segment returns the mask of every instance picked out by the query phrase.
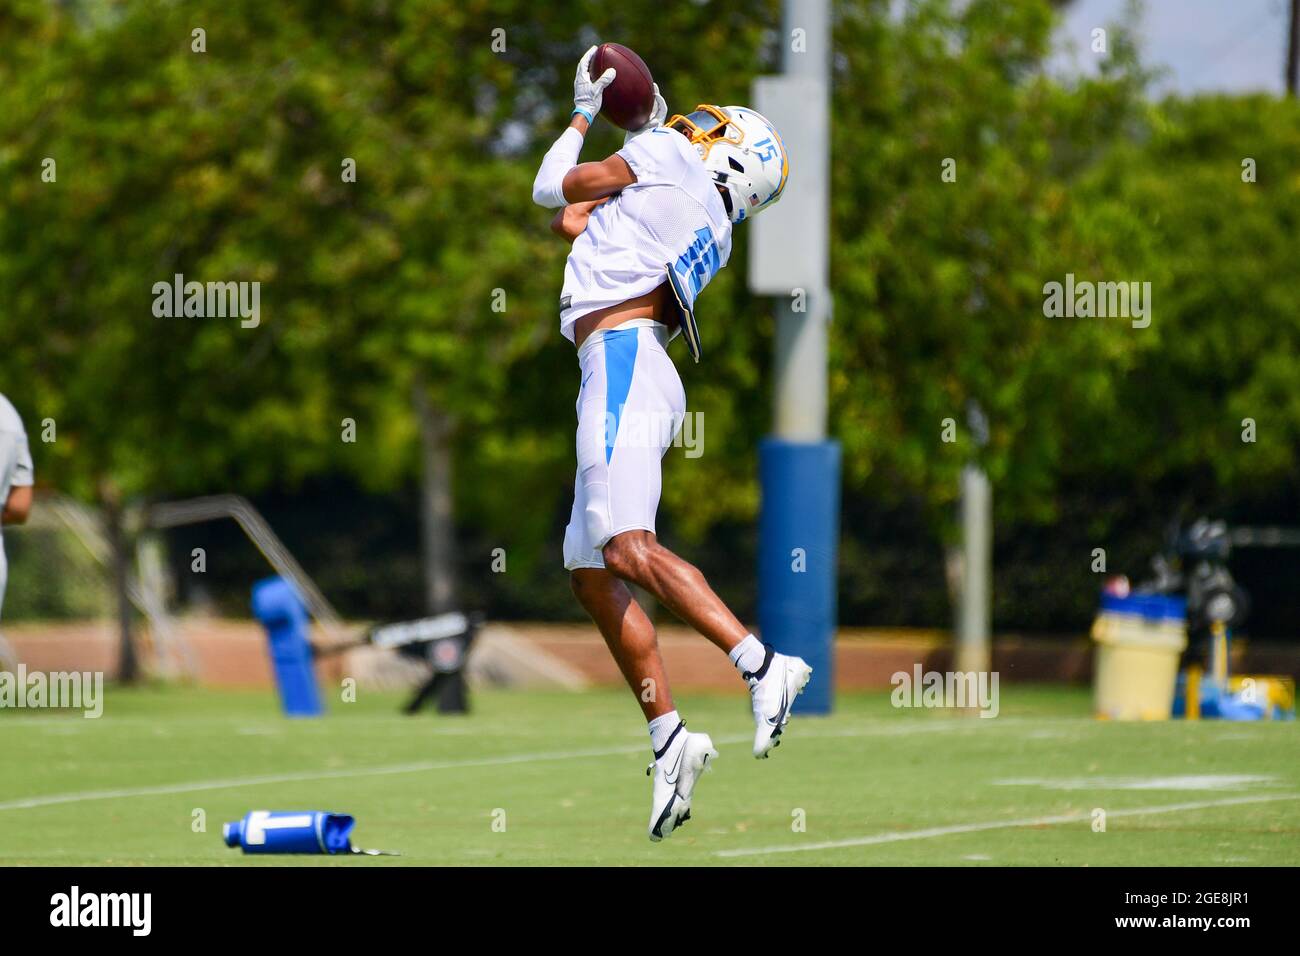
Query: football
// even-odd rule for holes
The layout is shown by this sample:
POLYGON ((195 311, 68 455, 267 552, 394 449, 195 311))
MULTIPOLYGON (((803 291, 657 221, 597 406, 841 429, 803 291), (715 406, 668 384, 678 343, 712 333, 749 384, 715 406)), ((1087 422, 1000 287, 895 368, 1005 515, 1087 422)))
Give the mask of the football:
POLYGON ((625 46, 615 43, 604 43, 599 46, 590 63, 590 76, 594 80, 611 67, 617 71, 614 81, 604 90, 601 113, 611 122, 625 130, 641 128, 649 119, 654 107, 653 89, 654 81, 648 68, 639 55, 625 46))

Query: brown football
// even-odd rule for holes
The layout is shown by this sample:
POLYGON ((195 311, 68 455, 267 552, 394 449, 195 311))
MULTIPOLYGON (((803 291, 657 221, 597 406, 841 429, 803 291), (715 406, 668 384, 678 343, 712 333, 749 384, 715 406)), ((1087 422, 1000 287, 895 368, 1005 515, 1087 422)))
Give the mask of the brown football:
POLYGON ((611 67, 616 71, 616 78, 603 92, 601 113, 611 122, 625 130, 641 128, 649 119, 654 107, 653 88, 654 82, 648 67, 634 51, 618 43, 604 43, 599 46, 588 67, 593 81, 611 67))

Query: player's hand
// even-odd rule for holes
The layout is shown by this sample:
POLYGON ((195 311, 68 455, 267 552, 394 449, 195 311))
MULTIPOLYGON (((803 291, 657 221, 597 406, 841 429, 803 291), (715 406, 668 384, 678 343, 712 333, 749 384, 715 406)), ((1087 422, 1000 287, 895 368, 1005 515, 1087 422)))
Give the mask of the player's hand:
POLYGON ((558 210, 550 225, 551 231, 572 243, 585 229, 593 210, 612 197, 603 197, 595 200, 569 204, 558 210))
POLYGON ((668 116, 668 112, 666 102, 660 93, 657 83, 653 85, 654 99, 654 105, 649 119, 645 125, 635 130, 628 131, 625 135, 624 146, 638 135, 663 125, 668 116))
POLYGON ((593 81, 589 74, 590 62, 598 47, 593 45, 583 56, 578 65, 574 82, 574 113, 581 112, 591 123, 601 108, 604 89, 615 79, 616 71, 613 67, 607 68, 600 77, 593 81))

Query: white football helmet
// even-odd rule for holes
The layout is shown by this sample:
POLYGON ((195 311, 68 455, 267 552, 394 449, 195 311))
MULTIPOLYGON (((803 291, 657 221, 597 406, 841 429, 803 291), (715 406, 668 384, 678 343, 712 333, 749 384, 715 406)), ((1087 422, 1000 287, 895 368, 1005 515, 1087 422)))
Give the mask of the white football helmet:
POLYGON ((788 178, 789 168, 788 156, 779 133, 765 117, 748 107, 736 106, 719 107, 702 103, 689 115, 674 115, 665 125, 684 134, 696 148, 715 181, 721 187, 725 205, 732 221, 738 224, 779 199, 788 178))

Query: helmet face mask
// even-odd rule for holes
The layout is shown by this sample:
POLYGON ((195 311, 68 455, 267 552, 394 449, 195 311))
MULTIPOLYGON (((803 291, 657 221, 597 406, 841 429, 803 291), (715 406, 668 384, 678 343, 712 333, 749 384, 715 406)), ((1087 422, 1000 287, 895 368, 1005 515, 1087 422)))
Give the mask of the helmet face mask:
POLYGON ((672 116, 665 125, 685 135, 695 148, 721 191, 728 214, 733 222, 741 222, 779 199, 788 177, 788 157, 778 132, 766 118, 746 107, 733 106, 721 107, 702 103, 690 114, 672 116))
POLYGON ((721 141, 739 144, 743 139, 743 131, 731 125, 731 119, 719 107, 703 104, 690 114, 673 116, 665 125, 685 135, 692 144, 702 148, 701 155, 707 155, 713 143, 721 141))

